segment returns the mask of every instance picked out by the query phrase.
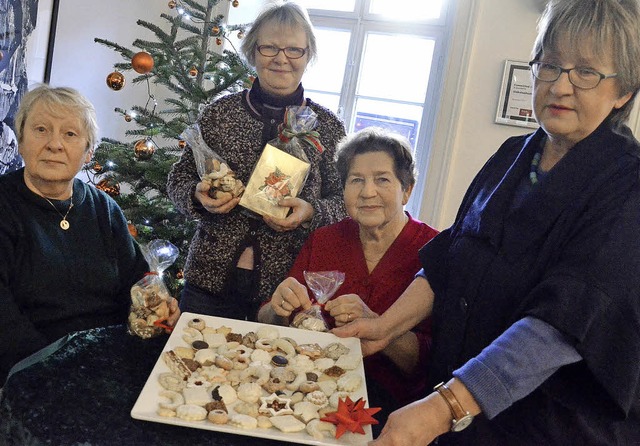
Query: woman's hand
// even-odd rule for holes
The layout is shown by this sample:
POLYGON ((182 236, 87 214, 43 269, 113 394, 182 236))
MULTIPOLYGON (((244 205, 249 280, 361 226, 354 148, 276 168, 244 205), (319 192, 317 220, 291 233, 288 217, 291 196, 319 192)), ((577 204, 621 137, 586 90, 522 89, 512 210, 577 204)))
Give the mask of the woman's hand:
POLYGON ((300 309, 305 310, 311 308, 311 302, 306 287, 299 283, 294 277, 289 277, 280 283, 273 294, 269 304, 276 315, 287 318, 291 315, 294 310, 300 309))
POLYGON ((227 213, 237 206, 240 200, 240 197, 233 198, 232 194, 224 194, 220 199, 215 199, 209 196, 210 184, 203 182, 199 182, 196 186, 195 197, 208 212, 215 214, 223 214, 227 213))
MULTIPOLYGON (((167 319, 167 323, 170 327, 174 327, 180 317, 181 313, 179 308, 177 299, 173 298, 169 301, 169 315, 167 319)), ((171 329, 165 329, 166 332, 171 332, 171 329)))
POLYGON ((445 405, 444 400, 438 402, 439 395, 431 394, 427 398, 414 402, 391 413, 385 425, 377 439, 369 443, 369 446, 401 446, 428 445, 438 436, 447 432, 451 419, 448 408, 440 406, 445 405))
POLYGON ((362 300, 357 294, 346 294, 337 297, 329 301, 325 304, 324 308, 335 320, 336 326, 340 327, 341 326, 360 318, 376 318, 380 316, 371 310, 362 300))
POLYGON ((391 340, 388 336, 388 332, 384 329, 380 323, 380 318, 360 318, 341 326, 333 329, 330 332, 339 337, 356 337, 360 339, 363 356, 368 356, 385 349, 391 340))
POLYGON ((266 224, 277 232, 283 232, 293 230, 295 229, 303 223, 310 221, 313 217, 315 212, 312 205, 306 201, 299 198, 286 198, 281 200, 278 204, 284 207, 292 207, 292 212, 285 218, 281 219, 268 216, 264 216, 263 218, 266 224))

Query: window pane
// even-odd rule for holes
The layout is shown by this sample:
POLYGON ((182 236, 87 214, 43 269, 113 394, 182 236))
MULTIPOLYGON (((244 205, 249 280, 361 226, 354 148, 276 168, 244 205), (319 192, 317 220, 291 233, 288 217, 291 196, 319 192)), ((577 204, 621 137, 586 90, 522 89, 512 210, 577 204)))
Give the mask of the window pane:
POLYGON ((323 28, 315 28, 316 33, 318 50, 318 56, 315 62, 308 67, 302 81, 305 88, 322 91, 340 94, 342 87, 343 79, 345 71, 351 33, 348 31, 334 30, 323 28))
POLYGON ((415 144, 419 130, 423 110, 422 106, 411 105, 365 99, 358 99, 356 103, 356 108, 354 124, 352 131, 358 131, 364 128, 373 126, 385 128, 400 134, 408 138, 415 150, 415 144))
POLYGON ((329 109, 335 113, 342 118, 342 114, 339 108, 339 104, 340 98, 339 94, 330 94, 308 89, 305 86, 305 96, 309 98, 313 101, 329 109))
POLYGON ((298 0, 298 3, 308 9, 330 10, 337 11, 348 11, 346 12, 354 11, 355 4, 355 0, 298 0))
POLYGON ((374 14, 379 14, 391 19, 400 20, 410 20, 414 21, 439 18, 443 0, 372 0, 370 12, 374 14))
POLYGON ((426 38, 416 36, 368 33, 366 41, 357 94, 363 96, 419 103, 423 103, 425 99, 434 48, 434 41, 426 38))

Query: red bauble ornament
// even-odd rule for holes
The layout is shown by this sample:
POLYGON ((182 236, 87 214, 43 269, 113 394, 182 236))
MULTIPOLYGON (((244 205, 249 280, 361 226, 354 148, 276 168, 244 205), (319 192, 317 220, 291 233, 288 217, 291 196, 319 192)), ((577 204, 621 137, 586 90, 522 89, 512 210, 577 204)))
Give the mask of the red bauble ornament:
POLYGON ((144 51, 136 53, 132 58, 131 62, 133 69, 138 73, 142 74, 146 74, 150 72, 154 66, 154 62, 153 57, 148 53, 144 51))
POLYGON ((116 71, 111 73, 107 76, 106 81, 107 85, 113 90, 118 91, 124 87, 125 83, 125 77, 121 73, 116 71))
POLYGON ((179 140, 178 145, 180 149, 184 149, 185 148, 187 144, 186 141, 183 140, 179 140))
POLYGON ((177 5, 176 1, 172 0, 171 0, 168 2, 168 6, 170 9, 174 9, 176 6, 177 5))
POLYGON ((112 197, 117 197, 120 193, 120 186, 116 183, 112 183, 110 178, 105 178, 99 182, 96 186, 97 189, 101 190, 107 194, 112 197))
POLYGON ((189 75, 190 75, 194 77, 198 74, 198 71, 196 67, 194 66, 193 65, 189 71, 189 75))
POLYGON ((150 139, 141 139, 136 142, 134 146, 135 157, 139 160, 143 161, 148 160, 152 157, 155 152, 155 146, 150 139))
POLYGON ((216 44, 218 45, 222 45, 223 42, 221 38, 217 37, 219 38, 216 38, 216 44))
POLYGON ((238 7, 239 5, 239 1, 237 0, 233 0, 232 4, 234 8, 235 7, 238 7))
POLYGON ((184 273, 182 269, 181 269, 177 271, 176 275, 176 279, 180 280, 184 278, 184 273))

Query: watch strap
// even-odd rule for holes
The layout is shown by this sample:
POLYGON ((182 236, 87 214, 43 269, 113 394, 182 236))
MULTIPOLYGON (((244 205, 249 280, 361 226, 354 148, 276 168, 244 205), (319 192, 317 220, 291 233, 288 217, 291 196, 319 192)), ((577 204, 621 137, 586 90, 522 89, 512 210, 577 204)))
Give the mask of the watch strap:
POLYGON ((464 410, 452 391, 448 387, 445 383, 441 383, 434 387, 434 390, 438 392, 443 398, 449 407, 454 421, 460 420, 464 417, 470 414, 464 410))

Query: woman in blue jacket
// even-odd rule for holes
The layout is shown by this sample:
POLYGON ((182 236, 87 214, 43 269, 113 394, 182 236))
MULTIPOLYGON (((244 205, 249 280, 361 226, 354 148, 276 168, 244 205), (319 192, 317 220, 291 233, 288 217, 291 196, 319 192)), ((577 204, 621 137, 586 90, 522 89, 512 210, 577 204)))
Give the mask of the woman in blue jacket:
POLYGON ((335 330, 336 334, 362 337, 365 355, 377 351, 425 317, 432 315, 434 337, 428 377, 436 386, 430 395, 393 413, 375 445, 427 444, 439 436, 438 445, 495 445, 638 444, 640 432, 640 145, 625 125, 640 85, 640 6, 637 0, 550 0, 542 17, 530 64, 533 77, 533 109, 540 128, 534 134, 508 139, 480 171, 468 190, 453 224, 421 249, 422 271, 397 302, 377 320, 361 319, 335 330))

